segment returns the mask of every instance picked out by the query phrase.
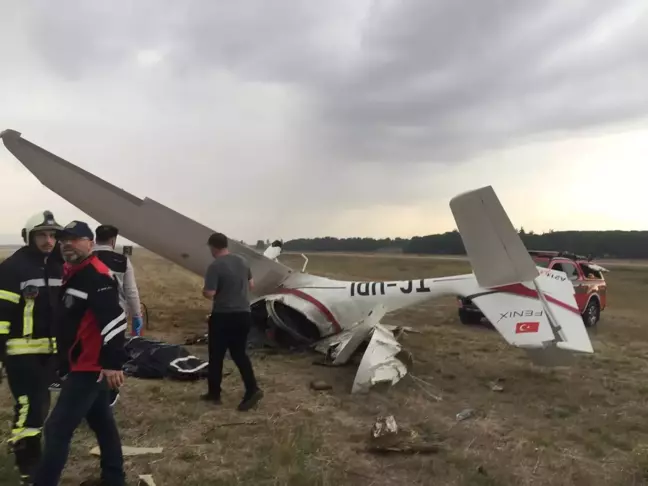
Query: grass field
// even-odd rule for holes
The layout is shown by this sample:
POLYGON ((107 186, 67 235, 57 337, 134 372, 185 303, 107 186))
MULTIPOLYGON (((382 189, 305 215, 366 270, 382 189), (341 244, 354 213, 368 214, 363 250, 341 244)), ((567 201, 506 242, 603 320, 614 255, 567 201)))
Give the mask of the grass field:
MULTIPOLYGON (((387 322, 409 324, 423 333, 406 335, 401 342, 414 355, 413 375, 426 381, 443 400, 437 402, 410 376, 388 390, 358 397, 349 394, 356 366, 334 369, 312 365, 315 355, 280 356, 257 353, 252 358, 266 396, 257 410, 242 414, 234 410, 243 392, 239 376, 230 360, 225 366, 234 372, 224 379, 224 405, 218 408, 197 401, 206 384, 128 379, 115 410, 125 445, 163 447, 163 455, 127 459, 128 472, 135 485, 138 474, 152 473, 158 486, 227 485, 466 485, 484 486, 507 485, 648 485, 647 357, 648 267, 618 267, 608 274, 610 304, 592 337, 596 355, 582 357, 571 369, 549 370, 532 367, 523 352, 505 344, 495 331, 463 326, 457 321, 454 299, 439 299, 389 316, 387 322), (377 416, 392 413, 398 423, 441 442, 442 450, 435 454, 407 456, 397 454, 377 455, 361 451, 377 416), (312 379, 322 379, 334 385, 331 391, 317 392, 308 388, 312 379), (472 418, 458 422, 454 415, 468 407, 477 411, 472 418), (492 381, 503 385, 503 392, 491 391, 492 381)), ((204 331, 208 304, 200 295, 201 279, 140 249, 133 255, 142 297, 150 311, 151 336, 182 344, 186 336, 204 331)), ((310 255, 308 271, 334 277, 399 279, 420 276, 440 276, 470 271, 467 262, 429 258, 369 257, 358 258, 351 255, 310 255)), ((98 470, 98 462, 88 452, 97 443, 84 424, 76 434, 62 484, 72 484, 98 470)), ((0 408, 4 436, 8 433, 12 407, 7 386, 3 383, 0 408)), ((3 448, 0 452, 0 478, 11 476, 11 464, 3 448)), ((300 268, 303 260, 295 254, 281 258, 295 268, 300 268)), ((205 346, 196 346, 189 349, 204 357, 205 346)))

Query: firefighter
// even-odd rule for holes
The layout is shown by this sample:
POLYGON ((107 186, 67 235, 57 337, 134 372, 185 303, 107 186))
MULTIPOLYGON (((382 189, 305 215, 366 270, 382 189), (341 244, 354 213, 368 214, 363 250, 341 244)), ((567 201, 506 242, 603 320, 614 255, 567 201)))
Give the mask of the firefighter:
POLYGON ((41 430, 50 407, 50 395, 49 386, 55 376, 56 341, 52 330, 53 306, 57 300, 62 278, 63 262, 55 237, 55 232, 61 228, 50 211, 45 210, 36 214, 29 219, 22 230, 22 235, 25 245, 0 264, 0 363, 6 372, 9 387, 15 401, 13 423, 8 443, 21 477, 22 484, 31 484, 31 477, 40 458, 41 450, 41 430))

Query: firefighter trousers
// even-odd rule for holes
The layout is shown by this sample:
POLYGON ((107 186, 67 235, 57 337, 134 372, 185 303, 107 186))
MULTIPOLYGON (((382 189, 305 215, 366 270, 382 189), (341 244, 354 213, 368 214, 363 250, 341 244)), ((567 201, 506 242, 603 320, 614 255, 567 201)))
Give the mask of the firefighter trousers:
POLYGON ((23 480, 31 478, 40 459, 41 453, 41 439, 42 429, 50 407, 50 394, 49 387, 54 374, 54 356, 44 354, 33 354, 30 355, 7 356, 4 363, 8 382, 14 401, 14 414, 10 436, 8 441, 11 452, 15 455, 15 463, 23 480))

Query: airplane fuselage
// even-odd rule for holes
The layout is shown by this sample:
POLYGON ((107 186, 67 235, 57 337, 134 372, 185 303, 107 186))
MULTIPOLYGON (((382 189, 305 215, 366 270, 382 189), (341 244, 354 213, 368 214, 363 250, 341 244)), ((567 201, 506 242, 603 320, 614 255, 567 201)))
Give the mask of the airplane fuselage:
POLYGON ((302 273, 292 274, 276 291, 260 297, 253 302, 253 306, 258 306, 262 303, 280 302, 303 315, 317 327, 320 339, 348 329, 363 318, 380 303, 388 313, 437 297, 449 295, 464 295, 468 292, 477 291, 479 287, 473 274, 469 274, 438 278, 424 278, 390 281, 351 281, 339 280, 302 273))

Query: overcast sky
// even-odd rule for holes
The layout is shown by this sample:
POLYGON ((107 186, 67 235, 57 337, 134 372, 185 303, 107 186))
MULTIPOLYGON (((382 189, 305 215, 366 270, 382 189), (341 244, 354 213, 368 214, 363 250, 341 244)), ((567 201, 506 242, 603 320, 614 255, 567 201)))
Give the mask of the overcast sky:
MULTIPOLYGON (((538 231, 553 229, 648 229, 645 215, 648 142, 648 2, 644 0, 531 0, 517 1, 349 0, 129 1, 111 2, 52 0, 0 0, 0 40, 4 48, 0 70, 0 129, 15 128, 29 140, 140 197, 150 197, 233 237, 247 240, 323 236, 408 236, 446 231, 455 228, 447 202, 454 194, 485 185, 493 185, 515 225, 538 231)), ((46 189, 0 145, 0 234, 19 234, 25 219, 46 206, 63 222, 86 216, 46 189)))

